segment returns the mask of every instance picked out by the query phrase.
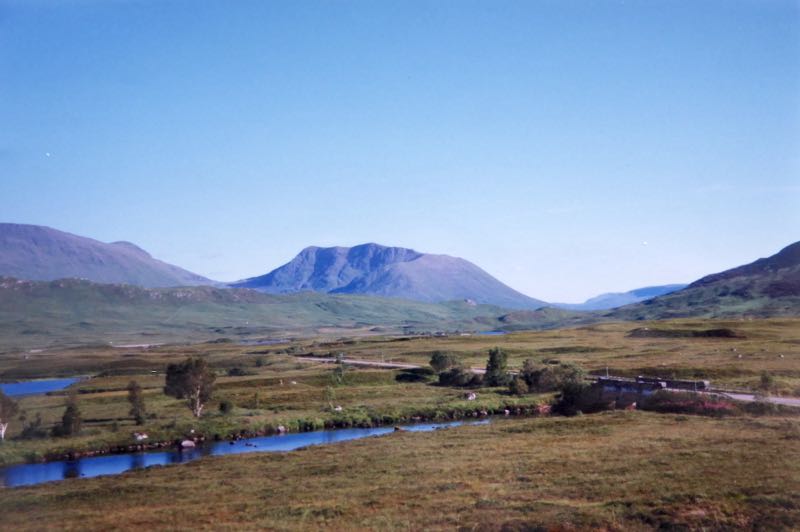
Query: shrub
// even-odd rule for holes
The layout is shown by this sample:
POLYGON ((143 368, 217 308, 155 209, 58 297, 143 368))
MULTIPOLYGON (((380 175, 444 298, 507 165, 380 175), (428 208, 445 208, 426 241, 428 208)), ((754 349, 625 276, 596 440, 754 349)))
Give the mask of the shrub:
POLYGON ((229 376, 234 377, 238 377, 243 376, 252 375, 252 373, 240 367, 235 367, 228 369, 227 374, 229 376))
POLYGON ((609 409, 614 404, 602 400, 601 393, 601 389, 578 381, 568 381, 562 387, 552 410, 556 413, 569 416, 576 415, 583 413, 593 413, 609 409))
POLYGON ((480 386, 483 380, 481 376, 463 368, 459 367, 454 367, 439 374, 439 385, 462 387, 469 387, 480 386))
POLYGON ((459 360, 454 355, 440 351, 435 351, 432 355, 430 361, 430 365, 436 373, 440 373, 452 367, 459 366, 460 364, 459 360))
POLYGON ((732 402, 713 395, 698 394, 690 392, 680 392, 658 391, 641 402, 639 406, 642 410, 646 410, 665 413, 671 413, 705 415, 718 417, 736 413, 736 407, 732 402))
POLYGON ((22 430, 18 438, 24 440, 35 439, 39 439, 47 437, 47 431, 42 426, 42 421, 41 414, 38 412, 34 420, 24 425, 22 430))
POLYGON ((517 376, 511 380, 509 387, 510 393, 514 395, 523 395, 528 393, 529 391, 528 385, 524 378, 517 376))

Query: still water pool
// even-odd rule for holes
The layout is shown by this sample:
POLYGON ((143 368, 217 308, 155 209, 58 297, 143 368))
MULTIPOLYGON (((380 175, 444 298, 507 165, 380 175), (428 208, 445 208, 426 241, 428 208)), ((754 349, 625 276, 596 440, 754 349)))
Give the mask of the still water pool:
POLYGON ((81 379, 74 376, 74 378, 49 379, 25 381, 21 382, 0 384, 0 388, 7 396, 16 397, 28 395, 43 394, 49 392, 63 390, 81 379))

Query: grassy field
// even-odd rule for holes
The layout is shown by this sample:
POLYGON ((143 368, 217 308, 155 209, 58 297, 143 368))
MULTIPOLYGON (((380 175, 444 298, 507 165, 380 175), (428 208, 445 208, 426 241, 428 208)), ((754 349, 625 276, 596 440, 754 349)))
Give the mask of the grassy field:
POLYGON ((800 395, 800 318, 756 320, 675 320, 656 322, 617 322, 565 329, 514 333, 501 336, 391 337, 373 335, 332 338, 298 339, 277 345, 256 347, 231 343, 164 346, 147 348, 111 348, 104 346, 64 349, 54 348, 39 352, 0 352, 0 379, 10 379, 101 373, 137 374, 163 370, 166 364, 190 355, 205 356, 215 367, 226 368, 241 365, 252 365, 257 357, 269 357, 278 354, 308 354, 324 355, 344 353, 345 357, 426 364, 432 352, 439 350, 455 353, 468 365, 483 367, 487 351, 494 346, 503 347, 510 355, 510 363, 519 367, 524 359, 573 361, 593 371, 632 375, 639 373, 709 378, 728 386, 756 386, 762 372, 766 371, 774 375, 779 382, 776 392, 800 395), (738 338, 637 338, 629 336, 630 331, 645 327, 670 331, 703 330, 725 328, 737 334, 738 338))
MULTIPOLYGON (((24 423, 11 423, 5 444, 0 445, 0 464, 41 460, 45 457, 75 451, 100 450, 134 443, 133 431, 146 432, 154 443, 185 437, 191 429, 208 437, 225 437, 242 432, 273 431, 281 425, 294 432, 334 426, 365 426, 406 422, 420 416, 426 419, 447 419, 482 410, 496 410, 515 405, 534 405, 548 401, 549 395, 512 397, 503 388, 479 390, 477 401, 466 401, 462 390, 425 383, 397 382, 398 371, 353 368, 346 370, 342 385, 333 385, 331 364, 301 363, 286 355, 273 355, 260 367, 248 367, 252 375, 233 377, 220 375, 217 379, 214 397, 200 421, 193 417, 185 402, 163 395, 164 375, 147 373, 136 375, 94 377, 73 386, 84 421, 84 427, 80 435, 66 438, 19 439, 24 423), (144 424, 138 427, 129 416, 126 386, 134 378, 141 386, 149 415, 144 424), (234 406, 230 412, 221 413, 218 404, 228 402, 234 406)), ((19 402, 28 423, 39 416, 46 431, 58 423, 65 408, 66 394, 22 397, 19 402)))
MULTIPOLYGON (((192 427, 208 435, 257 430, 283 425, 293 430, 323 426, 327 422, 366 424, 382 418, 388 423, 399 422, 417 415, 440 418, 467 410, 495 409, 517 402, 532 404, 545 401, 547 397, 510 397, 503 389, 480 391, 478 402, 464 402, 462 390, 425 384, 396 382, 397 371, 350 369, 345 385, 331 387, 332 365, 297 361, 292 354, 335 355, 342 352, 346 358, 426 364, 436 349, 454 353, 469 366, 485 366, 488 348, 497 345, 509 352, 511 368, 520 367, 524 359, 576 362, 591 371, 630 375, 640 374, 711 379, 715 385, 759 389, 763 372, 768 372, 772 380, 770 394, 800 395, 800 320, 775 319, 752 321, 717 321, 681 320, 653 323, 613 323, 553 331, 523 332, 499 336, 468 336, 397 338, 368 336, 336 339, 302 339, 277 345, 255 347, 224 343, 128 348, 92 347, 48 350, 35 353, 8 353, 0 355, 0 377, 6 379, 72 375, 92 376, 74 386, 86 424, 81 436, 71 438, 16 440, 24 424, 14 421, 9 430, 9 441, 0 447, 0 464, 40 459, 47 454, 71 450, 98 449, 133 443, 132 431, 143 430, 154 440, 165 441, 181 437, 192 427), (218 374, 216 393, 202 421, 194 420, 182 402, 162 394, 165 366, 191 355, 205 357, 218 374), (143 387, 150 416, 143 427, 135 427, 129 417, 125 387, 132 378, 143 387), (729 328, 736 338, 672 337, 631 338, 630 330, 646 327, 669 333, 729 328), (217 411, 222 400, 234 404, 233 412, 223 415, 217 411), (238 377, 225 376, 229 368, 243 368, 249 375, 238 377), (330 410, 333 405, 343 406, 340 414, 330 410)), ((59 395, 24 397, 19 403, 29 422, 40 415, 46 430, 61 419, 66 397, 59 395)))
POLYGON ((759 386, 761 374, 766 371, 775 378, 773 393, 800 395, 800 319, 790 319, 746 320, 675 320, 655 322, 621 322, 547 331, 522 332, 498 336, 473 335, 469 336, 427 337, 389 341, 378 338, 358 338, 337 342, 306 343, 302 348, 318 354, 344 352, 348 357, 425 364, 434 350, 456 353, 469 365, 479 367, 485 365, 487 350, 496 345, 509 352, 510 365, 520 367, 526 358, 542 361, 574 362, 594 372, 633 376, 640 374, 671 377, 711 379, 715 384, 730 387, 755 388, 759 386), (703 331, 711 329, 728 329, 736 334, 737 338, 693 337, 636 338, 628 335, 633 329, 644 328, 666 331, 703 331))
POLYGON ((716 419, 635 412, 613 412, 588 416, 497 421, 488 426, 464 427, 429 433, 403 433, 280 454, 268 454, 204 459, 193 463, 128 473, 118 477, 75 480, 5 491, 0 499, 3 527, 9 530, 76 529, 87 530, 124 529, 349 529, 413 530, 430 529, 495 530, 580 529, 631 530, 665 528, 764 530, 793 529, 800 521, 800 427, 797 420, 777 417, 716 419))
MULTIPOLYGON (((191 464, 129 473, 118 477, 76 480, 4 491, 0 503, 4 529, 106 528, 441 529, 533 530, 542 528, 623 530, 668 527, 699 529, 792 529, 800 524, 800 418, 783 414, 718 418, 637 412, 611 412, 570 418, 498 419, 488 426, 461 428, 432 433, 407 433, 275 455, 255 455, 205 459, 191 464)), ((774 319, 749 321, 674 320, 665 322, 608 323, 578 328, 492 336, 406 337, 363 336, 288 340, 280 345, 258 346, 218 343, 123 348, 91 347, 0 354, 0 376, 4 379, 81 375, 88 377, 74 386, 85 423, 81 435, 69 438, 17 439, 23 424, 14 422, 0 451, 0 464, 37 460, 48 454, 133 443, 132 431, 147 431, 152 441, 167 441, 186 435, 191 428, 209 437, 285 426, 292 430, 319 428, 327 424, 361 425, 402 422, 418 415, 438 420, 517 405, 532 406, 552 399, 547 395, 510 396, 505 389, 479 389, 477 401, 465 401, 463 390, 421 382, 400 382, 396 370, 348 368, 343 384, 333 386, 333 364, 299 361, 294 354, 426 364, 435 350, 456 354, 467 366, 483 367, 490 347, 499 346, 508 351, 510 368, 521 367, 523 360, 575 362, 594 372, 709 378, 717 385, 757 389, 765 370, 771 377, 771 394, 800 395, 800 319, 774 319), (214 397, 201 421, 195 420, 183 402, 162 394, 165 366, 191 355, 205 357, 218 376, 214 397), (125 386, 133 378, 142 386, 150 416, 140 428, 129 417, 125 386), (731 338, 696 336, 712 329, 726 329, 731 338), (221 402, 231 402, 233 411, 223 414, 218 408, 221 402), (630 336, 631 330, 649 328, 645 337, 630 336), (227 376, 230 368, 241 368, 247 375, 227 376)), ((28 421, 40 416, 46 430, 59 420, 64 409, 65 395, 25 397, 18 401, 28 421)))

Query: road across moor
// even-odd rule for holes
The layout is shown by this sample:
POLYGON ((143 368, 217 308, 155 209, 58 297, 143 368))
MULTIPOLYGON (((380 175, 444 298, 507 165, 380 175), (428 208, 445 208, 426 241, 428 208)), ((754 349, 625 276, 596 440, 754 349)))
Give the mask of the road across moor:
MULTIPOLYGON (((771 403, 778 404, 800 408, 800 398, 772 397, 760 397, 753 394, 720 390, 717 393, 738 401, 747 402, 753 402, 759 400, 764 400, 771 403)), ((360 359, 341 359, 342 362, 350 365, 374 367, 390 369, 415 369, 424 367, 416 364, 392 362, 383 362, 360 359)), ((336 358, 331 358, 304 356, 296 356, 295 358, 303 361, 323 363, 337 363, 336 358)), ((473 372, 481 374, 485 373, 485 368, 470 368, 473 372)), ((683 390, 675 389, 674 391, 687 391, 683 390)))

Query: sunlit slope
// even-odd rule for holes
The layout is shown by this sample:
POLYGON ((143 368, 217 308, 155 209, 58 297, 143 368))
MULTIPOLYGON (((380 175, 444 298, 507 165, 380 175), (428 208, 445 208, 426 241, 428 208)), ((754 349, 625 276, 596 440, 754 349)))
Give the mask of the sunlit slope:
POLYGON ((730 317, 734 316, 751 317, 786 316, 800 315, 800 241, 788 246, 773 256, 756 260, 752 263, 701 278, 682 290, 637 304, 620 308, 604 315, 616 319, 662 319, 674 317, 730 317))

